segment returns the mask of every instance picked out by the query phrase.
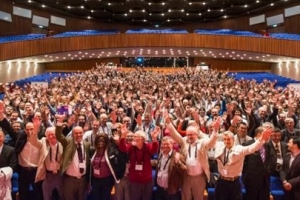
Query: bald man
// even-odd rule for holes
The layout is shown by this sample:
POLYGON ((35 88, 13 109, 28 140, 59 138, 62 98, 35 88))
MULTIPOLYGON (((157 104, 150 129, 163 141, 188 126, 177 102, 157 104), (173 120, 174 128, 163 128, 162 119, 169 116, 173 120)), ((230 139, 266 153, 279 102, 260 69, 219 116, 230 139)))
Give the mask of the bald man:
POLYGON ((90 148, 90 144, 83 140, 83 128, 79 126, 75 126, 72 131, 72 137, 65 137, 62 132, 62 128, 63 120, 64 116, 60 115, 56 115, 57 122, 56 127, 55 135, 58 141, 62 144, 64 153, 60 169, 61 174, 64 174, 64 196, 65 200, 84 200, 86 195, 88 179, 88 173, 90 157, 89 152, 90 148))

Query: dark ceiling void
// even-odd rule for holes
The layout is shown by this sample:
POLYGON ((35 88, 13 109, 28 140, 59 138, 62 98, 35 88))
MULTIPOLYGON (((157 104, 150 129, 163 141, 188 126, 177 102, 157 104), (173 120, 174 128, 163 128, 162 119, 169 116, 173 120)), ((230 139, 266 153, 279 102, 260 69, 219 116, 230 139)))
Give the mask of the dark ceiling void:
POLYGON ((124 23, 149 26, 147 25, 167 25, 206 22, 219 20, 227 18, 233 18, 251 14, 260 14, 266 11, 281 7, 284 7, 293 2, 299 2, 299 0, 15 0, 14 2, 25 4, 34 7, 51 10, 52 9, 59 11, 70 16, 103 22, 118 23, 124 23))

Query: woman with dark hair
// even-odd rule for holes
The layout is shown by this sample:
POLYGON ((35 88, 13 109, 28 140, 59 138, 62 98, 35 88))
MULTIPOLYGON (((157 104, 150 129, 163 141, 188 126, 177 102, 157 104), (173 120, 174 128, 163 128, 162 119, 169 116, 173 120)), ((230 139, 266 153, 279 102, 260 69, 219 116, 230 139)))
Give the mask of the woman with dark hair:
POLYGON ((96 136, 94 144, 95 148, 95 152, 91 160, 91 169, 90 173, 91 177, 91 191, 90 196, 91 200, 97 199, 98 200, 110 200, 111 191, 115 183, 119 183, 119 180, 124 176, 127 160, 127 154, 118 151, 118 147, 114 141, 109 139, 106 134, 102 133, 96 136))

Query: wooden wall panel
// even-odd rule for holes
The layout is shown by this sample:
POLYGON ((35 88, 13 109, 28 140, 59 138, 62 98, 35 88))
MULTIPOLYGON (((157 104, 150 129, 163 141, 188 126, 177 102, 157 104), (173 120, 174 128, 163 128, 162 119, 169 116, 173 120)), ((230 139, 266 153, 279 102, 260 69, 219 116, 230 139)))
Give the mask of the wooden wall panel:
MULTIPOLYGON (((33 14, 49 18, 51 14, 60 17, 66 18, 67 22, 67 27, 50 24, 49 29, 57 33, 72 30, 95 29, 117 29, 124 33, 127 29, 144 28, 153 28, 153 26, 139 26, 127 24, 117 23, 106 23, 90 20, 75 18, 64 13, 53 10, 38 8, 30 7, 28 3, 14 3, 10 0, 0 0, 0 10, 12 13, 12 7, 13 5, 29 9, 31 9, 33 14)), ((249 17, 258 16, 256 15, 264 14, 268 17, 278 14, 284 13, 284 7, 280 8, 271 9, 263 13, 259 13, 249 15, 245 15, 240 17, 220 20, 210 22, 192 23, 185 24, 181 25, 175 24, 171 25, 162 25, 161 28, 180 28, 188 30, 191 34, 195 29, 218 29, 222 28, 238 30, 247 30, 254 31, 263 30, 267 28, 266 23, 256 24, 258 25, 249 26, 249 17)), ((30 33, 31 31, 31 19, 28 19, 13 15, 13 23, 9 23, 4 21, 0 21, 0 35, 15 33, 19 34, 30 33)), ((285 32, 300 33, 300 26, 297 26, 300 20, 300 15, 291 17, 285 18, 284 29, 285 32)), ((290 3, 285 7, 291 7, 299 4, 300 3, 295 1, 290 3)))
POLYGON ((105 63, 112 62, 118 65, 120 64, 120 59, 118 58, 104 58, 102 59, 85 60, 79 61, 61 62, 50 63, 46 63, 45 66, 45 71, 52 71, 50 72, 59 71, 83 71, 91 69, 95 67, 97 62, 98 64, 102 63, 105 63))
POLYGON ((30 41, 25 41, 0 44, 0 61, 10 59, 38 55, 68 51, 108 48, 128 48, 151 47, 183 47, 206 48, 227 49, 231 50, 246 51, 294 57, 300 57, 300 41, 296 41, 280 40, 269 38, 244 37, 236 36, 206 35, 192 34, 119 34, 115 35, 94 36, 82 37, 58 38, 48 38, 30 41))
POLYGON ((194 66, 201 63, 201 62, 205 62, 205 63, 210 65, 212 69, 214 69, 226 71, 226 70, 233 71, 271 71, 271 67, 272 65, 271 63, 261 62, 240 61, 235 60, 217 59, 203 58, 195 57, 194 60, 194 66))

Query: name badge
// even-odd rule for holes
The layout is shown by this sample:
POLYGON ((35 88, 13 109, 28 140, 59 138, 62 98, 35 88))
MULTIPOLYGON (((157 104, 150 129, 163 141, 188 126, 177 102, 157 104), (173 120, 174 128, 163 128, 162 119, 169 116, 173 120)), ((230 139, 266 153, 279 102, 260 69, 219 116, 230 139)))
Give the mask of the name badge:
POLYGON ((223 172, 224 176, 227 176, 227 169, 223 169, 223 172))
POLYGON ((143 169, 143 165, 137 164, 135 166, 135 170, 140 171, 144 170, 143 169))
POLYGON ((157 177, 161 178, 163 174, 160 170, 157 175, 157 177))
POLYGON ((214 159, 215 155, 215 154, 214 150, 209 150, 208 153, 208 157, 212 159, 214 159))
POLYGON ((96 175, 100 175, 100 169, 94 169, 94 174, 96 175))
POLYGON ((194 158, 188 158, 186 164, 189 166, 196 166, 196 159, 194 158))
POLYGON ((277 164, 278 164, 282 165, 283 163, 283 159, 281 158, 277 158, 277 164))
POLYGON ((85 166, 86 168, 85 163, 79 163, 79 168, 85 168, 85 166))
POLYGON ((49 167, 51 172, 52 170, 54 172, 58 170, 59 168, 59 163, 57 162, 51 162, 49 167))

